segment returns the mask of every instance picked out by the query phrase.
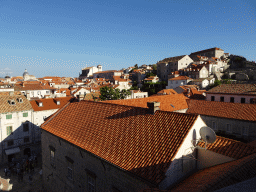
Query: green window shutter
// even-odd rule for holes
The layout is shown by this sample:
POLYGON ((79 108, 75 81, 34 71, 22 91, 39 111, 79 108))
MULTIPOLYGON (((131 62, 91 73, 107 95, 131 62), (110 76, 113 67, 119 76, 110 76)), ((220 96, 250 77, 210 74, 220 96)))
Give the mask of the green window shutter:
POLYGON ((28 117, 28 113, 23 113, 23 117, 28 117))
POLYGON ((12 114, 8 115, 6 115, 6 119, 12 119, 12 114))
POLYGON ((10 135, 12 132, 12 126, 7 126, 7 135, 10 135))

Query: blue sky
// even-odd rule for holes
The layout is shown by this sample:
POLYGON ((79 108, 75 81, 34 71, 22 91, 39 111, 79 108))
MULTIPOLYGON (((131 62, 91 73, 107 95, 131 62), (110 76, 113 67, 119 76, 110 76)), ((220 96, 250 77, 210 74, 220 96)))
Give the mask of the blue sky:
POLYGON ((176 0, 131 0, 127 1, 119 0, 18 0, 0 0, 0 77, 8 73, 12 76, 22 75, 26 67, 30 74, 40 78, 47 75, 77 77, 83 67, 101 64, 104 70, 120 69, 135 65, 152 64, 167 57, 177 56, 214 47, 222 48, 226 52, 243 56, 250 60, 256 60, 256 43, 255 16, 256 0, 250 0, 176 0))

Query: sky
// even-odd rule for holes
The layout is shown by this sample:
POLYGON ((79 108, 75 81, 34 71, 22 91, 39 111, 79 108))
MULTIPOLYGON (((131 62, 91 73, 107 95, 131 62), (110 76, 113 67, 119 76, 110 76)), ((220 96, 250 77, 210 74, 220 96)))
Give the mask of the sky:
POLYGON ((126 1, 120 0, 0 0, 0 76, 21 76, 26 68, 29 74, 38 77, 50 76, 71 77, 78 77, 83 67, 102 65, 103 70, 119 70, 130 66, 146 64, 154 64, 165 58, 189 54, 201 50, 216 47, 223 49, 227 53, 243 56, 251 61, 256 61, 256 39, 255 16, 256 0, 132 0, 126 1))

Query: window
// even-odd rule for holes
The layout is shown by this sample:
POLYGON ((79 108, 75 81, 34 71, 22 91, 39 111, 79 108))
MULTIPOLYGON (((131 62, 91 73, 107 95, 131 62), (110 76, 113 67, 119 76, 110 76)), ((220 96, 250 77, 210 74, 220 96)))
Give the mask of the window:
POLYGON ((7 145, 8 147, 14 145, 14 141, 13 140, 9 140, 8 142, 7 140, 7 145))
POLYGON ((23 132, 28 132, 29 130, 29 124, 30 123, 26 122, 24 123, 23 124, 23 132))
POLYGON ((12 132, 12 126, 7 126, 7 136, 11 134, 12 132))
POLYGON ((224 102, 224 97, 220 97, 220 102, 224 102))
POLYGON ((215 96, 211 96, 211 101, 215 101, 215 96))
POLYGON ((226 131, 230 133, 231 133, 231 125, 229 124, 227 124, 227 130, 226 131))
POLYGON ((46 90, 46 94, 49 94, 51 92, 47 91, 46 90))
POLYGON ((73 180, 73 175, 72 177, 73 173, 73 171, 69 166, 68 169, 68 178, 72 180, 73 180))
POLYGON ((51 166, 55 168, 55 148, 54 147, 50 145, 49 147, 50 149, 50 164, 53 165, 51 166))
POLYGON ((67 172, 68 170, 67 174, 67 178, 71 180, 73 180, 73 165, 74 161, 70 158, 66 156, 65 157, 67 161, 67 168, 68 168, 67 172))
POLYGON ((212 125, 213 130, 217 130, 216 125, 216 121, 215 123, 213 120, 212 125))
POLYGON ((95 177, 91 176, 93 175, 88 175, 88 191, 91 192, 95 192, 95 177))
POLYGON ((25 137, 24 139, 24 143, 28 143, 29 141, 29 137, 25 137))
POLYGON ((245 98, 241 98, 241 103, 245 103, 245 98))
POLYGON ((12 114, 8 115, 6 115, 6 119, 12 119, 12 114))
POLYGON ((28 117, 28 111, 27 113, 23 113, 23 117, 28 117))
POLYGON ((256 98, 250 98, 250 104, 255 104, 255 102, 256 98))
POLYGON ((230 97, 230 102, 233 103, 234 103, 234 97, 230 97))
POLYGON ((248 128, 246 127, 242 127, 242 135, 247 136, 248 136, 248 128))

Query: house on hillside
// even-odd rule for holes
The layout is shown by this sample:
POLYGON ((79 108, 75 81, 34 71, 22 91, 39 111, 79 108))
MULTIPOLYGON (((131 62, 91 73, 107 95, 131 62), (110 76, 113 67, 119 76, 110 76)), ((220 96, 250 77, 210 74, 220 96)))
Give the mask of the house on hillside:
POLYGON ((209 78, 205 78, 193 79, 189 84, 193 85, 197 85, 202 89, 207 88, 209 85, 213 85, 215 80, 215 78, 213 77, 207 77, 209 78))
POLYGON ((200 56, 215 57, 219 58, 224 55, 224 50, 223 50, 219 48, 215 47, 216 48, 212 48, 204 50, 191 53, 189 56, 193 57, 198 55, 200 56))
POLYGON ((190 174, 194 169, 196 165, 193 159, 189 158, 193 153, 193 140, 199 139, 199 131, 205 124, 198 115, 194 115, 161 111, 161 104, 156 102, 147 102, 148 108, 135 107, 99 102, 82 101, 68 104, 55 114, 42 125, 42 158, 44 187, 48 190, 55 191, 121 191, 126 192, 131 191, 138 191, 148 188, 152 188, 160 186, 164 189, 190 174))
POLYGON ((102 71, 102 67, 103 66, 99 65, 96 67, 87 67, 82 69, 82 73, 80 74, 79 72, 79 79, 86 79, 93 75, 93 74, 97 72, 101 72, 102 71))
POLYGON ((151 76, 149 77, 144 79, 144 83, 155 83, 159 81, 159 78, 156 76, 151 76))
POLYGON ((167 81, 168 79, 168 75, 171 75, 171 72, 179 71, 180 70, 188 67, 193 61, 188 55, 181 55, 183 56, 172 57, 163 59, 163 60, 158 62, 157 65, 157 76, 163 81, 167 81))
POLYGON ((206 92, 206 100, 209 101, 218 101, 222 102, 239 103, 248 103, 252 104, 256 103, 256 85, 254 84, 222 84, 218 86, 211 89, 206 92))
POLYGON ((167 85, 166 89, 173 89, 179 86, 187 85, 189 82, 193 80, 192 78, 185 76, 177 76, 179 77, 172 78, 168 80, 168 87, 167 85))

